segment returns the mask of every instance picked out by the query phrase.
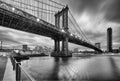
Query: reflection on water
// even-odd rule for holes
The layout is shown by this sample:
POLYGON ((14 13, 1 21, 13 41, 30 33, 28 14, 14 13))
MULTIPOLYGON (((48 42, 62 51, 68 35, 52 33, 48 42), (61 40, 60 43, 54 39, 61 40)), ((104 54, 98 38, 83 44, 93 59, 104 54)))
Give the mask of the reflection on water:
POLYGON ((80 57, 62 58, 47 57, 43 57, 31 58, 31 59, 27 61, 23 61, 22 64, 23 68, 37 81, 44 80, 66 80, 83 81, 107 81, 115 81, 116 80, 120 81, 120 57, 118 56, 93 56, 95 57, 90 57, 84 58, 80 57))

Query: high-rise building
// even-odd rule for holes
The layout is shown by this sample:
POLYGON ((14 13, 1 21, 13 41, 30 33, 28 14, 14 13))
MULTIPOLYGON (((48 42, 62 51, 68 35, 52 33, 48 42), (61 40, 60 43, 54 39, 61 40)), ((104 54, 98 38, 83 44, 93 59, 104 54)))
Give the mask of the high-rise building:
POLYGON ((108 28, 107 31, 107 50, 108 52, 112 52, 112 28, 108 28))
POLYGON ((74 52, 76 53, 80 51, 79 50, 78 48, 74 48, 74 52))
POLYGON ((97 48, 101 48, 100 43, 95 43, 95 45, 97 48))
POLYGON ((27 45, 23 45, 23 48, 22 49, 26 51, 28 49, 27 45))
POLYGON ((41 46, 37 46, 33 49, 36 51, 43 52, 44 48, 41 46))
POLYGON ((2 44, 3 42, 1 40, 1 50, 2 48, 2 44))
MULTIPOLYGON (((95 46, 100 49, 101 48, 100 43, 95 43, 95 46)), ((96 53, 100 53, 99 52, 95 50, 96 53)))
POLYGON ((120 46, 119 48, 119 54, 120 52, 120 46))

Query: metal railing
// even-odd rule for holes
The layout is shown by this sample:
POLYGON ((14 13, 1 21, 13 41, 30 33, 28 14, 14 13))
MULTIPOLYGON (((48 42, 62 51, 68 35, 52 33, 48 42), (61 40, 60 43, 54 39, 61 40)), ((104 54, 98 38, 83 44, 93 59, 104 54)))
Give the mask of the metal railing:
POLYGON ((21 62, 16 60, 15 58, 11 56, 11 58, 10 56, 13 66, 13 70, 15 70, 15 72, 16 78, 15 76, 16 79, 14 80, 19 81, 35 81, 23 68, 21 65, 21 62))

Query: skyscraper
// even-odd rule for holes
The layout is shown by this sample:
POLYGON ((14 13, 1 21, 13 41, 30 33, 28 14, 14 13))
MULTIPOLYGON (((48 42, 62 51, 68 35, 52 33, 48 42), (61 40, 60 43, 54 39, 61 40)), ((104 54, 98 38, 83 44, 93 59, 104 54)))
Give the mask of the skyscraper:
POLYGON ((107 50, 108 52, 112 52, 112 28, 108 28, 107 31, 107 50))
POLYGON ((95 45, 97 48, 101 48, 101 47, 100 43, 95 43, 95 45))
POLYGON ((23 48, 22 48, 25 52, 28 48, 27 45, 23 45, 23 48))

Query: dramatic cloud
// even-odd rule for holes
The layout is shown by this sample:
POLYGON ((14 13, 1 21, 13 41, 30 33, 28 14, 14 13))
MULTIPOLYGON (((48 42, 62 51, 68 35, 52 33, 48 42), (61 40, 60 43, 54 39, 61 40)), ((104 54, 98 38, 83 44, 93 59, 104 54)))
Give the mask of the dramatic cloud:
POLYGON ((120 23, 120 0, 112 0, 112 2, 108 7, 106 11, 106 12, 105 16, 107 20, 114 22, 116 22, 120 23))
MULTIPOLYGON (((82 12, 87 9, 87 10, 92 11, 96 11, 94 12, 98 11, 98 10, 100 6, 100 4, 105 0, 75 0, 70 2, 72 2, 72 4, 76 4, 76 7, 78 12, 82 12)), ((73 8, 75 8, 74 6, 73 8)))
POLYGON ((0 41, 3 41, 3 45, 8 47, 13 46, 18 46, 16 47, 20 46, 19 47, 24 44, 26 44, 30 46, 36 46, 38 45, 45 46, 43 45, 52 46, 52 42, 53 43, 50 38, 45 37, 33 34, 20 31, 7 28, 3 27, 0 27, 0 41))
MULTIPOLYGON (((9 35, 9 32, 5 30, 0 30, 0 41, 5 41, 3 42, 7 41, 8 42, 15 43, 19 44, 21 42, 13 40, 13 37, 9 35)), ((4 28, 3 27, 3 29, 4 29, 4 28)))
POLYGON ((119 12, 120 6, 120 0, 76 0, 72 1, 74 0, 69 0, 69 5, 71 9, 72 13, 73 13, 75 18, 79 24, 79 25, 84 32, 88 38, 89 39, 94 43, 97 42, 101 42, 102 46, 105 49, 107 41, 107 29, 108 27, 112 27, 113 31, 113 44, 116 44, 114 45, 117 49, 119 47, 120 39, 120 11, 119 12))
MULTIPOLYGON (((113 46, 116 48, 120 47, 120 9, 120 0, 57 0, 61 3, 64 4, 68 4, 73 15, 81 28, 84 32, 88 38, 93 44, 97 42, 100 42, 102 46, 102 48, 106 49, 107 37, 107 29, 108 27, 112 27, 113 31, 113 46)), ((6 43, 6 45, 11 44, 11 45, 16 44, 20 45, 25 44, 27 44, 31 46, 42 45, 51 46, 55 45, 52 43, 55 43, 51 39, 46 37, 40 36, 37 35, 14 30, 1 27, 0 28, 0 40, 7 41, 10 43, 6 43)), ((73 48, 71 49, 78 47, 82 49, 87 49, 80 46, 72 44, 69 44, 70 48, 73 48)))

